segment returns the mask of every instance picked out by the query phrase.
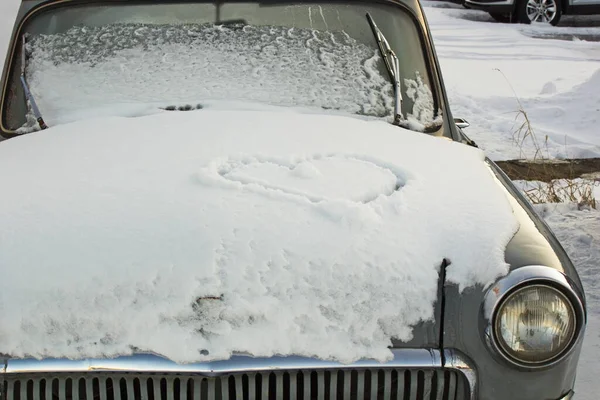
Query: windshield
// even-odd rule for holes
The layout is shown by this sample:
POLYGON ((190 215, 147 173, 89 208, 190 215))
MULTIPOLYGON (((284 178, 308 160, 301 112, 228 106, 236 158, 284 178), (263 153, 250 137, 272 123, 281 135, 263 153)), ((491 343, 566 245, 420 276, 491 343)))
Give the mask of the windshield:
MULTIPOLYGON (((27 58, 25 75, 32 94, 49 126, 97 115, 133 116, 159 109, 195 109, 231 103, 291 107, 302 109, 334 111, 390 120, 394 113, 394 89, 366 14, 370 14, 398 56, 401 80, 402 112, 417 129, 432 122, 437 115, 417 26, 408 14, 398 6, 368 3, 321 3, 299 4, 273 3, 188 3, 70 5, 36 13, 25 26, 27 58)), ((18 87, 17 60, 13 65, 3 120, 5 126, 22 134, 39 128, 18 87)))

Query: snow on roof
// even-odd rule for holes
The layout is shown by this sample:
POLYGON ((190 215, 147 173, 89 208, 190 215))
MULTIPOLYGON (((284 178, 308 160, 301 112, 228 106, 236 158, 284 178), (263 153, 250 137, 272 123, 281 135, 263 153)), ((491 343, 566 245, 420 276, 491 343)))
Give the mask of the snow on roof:
POLYGON ((441 259, 449 258, 448 280, 461 286, 487 285, 508 271, 503 249, 518 227, 509 203, 485 165, 483 152, 476 148, 395 127, 387 123, 340 116, 253 110, 227 111, 209 108, 197 111, 167 112, 136 118, 100 118, 55 127, 0 143, 0 183, 3 206, 0 210, 0 352, 16 356, 103 357, 150 350, 180 362, 226 358, 236 351, 262 356, 294 354, 350 362, 360 358, 389 359, 391 339, 410 340, 412 326, 433 318, 441 259))

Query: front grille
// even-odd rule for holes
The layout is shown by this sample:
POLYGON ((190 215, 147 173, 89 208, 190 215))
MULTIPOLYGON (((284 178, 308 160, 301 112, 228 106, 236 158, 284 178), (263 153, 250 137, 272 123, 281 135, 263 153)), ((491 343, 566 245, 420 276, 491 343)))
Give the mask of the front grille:
POLYGON ((220 374, 216 376, 171 374, 89 372, 85 373, 28 374, 8 375, 4 377, 2 399, 7 400, 286 400, 460 400, 468 399, 467 386, 463 376, 455 370, 409 369, 388 368, 382 369, 286 370, 282 370, 220 374))

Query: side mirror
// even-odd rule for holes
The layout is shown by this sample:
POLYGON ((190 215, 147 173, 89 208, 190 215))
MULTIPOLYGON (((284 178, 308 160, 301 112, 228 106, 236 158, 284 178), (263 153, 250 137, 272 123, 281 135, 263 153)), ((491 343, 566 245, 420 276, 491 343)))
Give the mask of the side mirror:
POLYGON ((458 128, 464 129, 470 126, 470 122, 469 124, 465 119, 459 118, 454 118, 454 122, 458 128))

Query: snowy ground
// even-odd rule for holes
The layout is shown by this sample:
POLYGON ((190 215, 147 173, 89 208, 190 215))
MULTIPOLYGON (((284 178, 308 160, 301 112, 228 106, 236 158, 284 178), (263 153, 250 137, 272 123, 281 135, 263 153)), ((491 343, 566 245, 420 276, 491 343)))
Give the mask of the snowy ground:
POLYGON ((585 287, 588 304, 588 324, 584 341, 584 347, 581 354, 575 391, 577 400, 597 400, 600 389, 598 378, 600 371, 600 363, 597 359, 600 355, 600 282, 598 278, 600 274, 600 212, 596 210, 586 210, 580 211, 574 206, 564 204, 556 205, 536 205, 536 210, 544 217, 546 221, 555 232, 564 247, 576 265, 585 287))
POLYGON ((16 0, 10 0, 8 1, 2 1, 2 4, 0 4, 0 65, 4 66, 5 55, 6 55, 8 43, 7 43, 13 28, 15 18, 18 7, 19 2, 16 0))
MULTIPOLYGON (((548 154, 558 157, 600 157, 600 95, 600 17, 564 17, 560 27, 546 27, 497 24, 483 12, 468 10, 451 3, 423 1, 455 116, 465 117, 472 124, 467 133, 496 160, 517 158, 524 155, 514 143, 515 116, 519 106, 515 96, 515 92, 529 116, 540 141, 545 142, 546 135, 548 154)), ((555 231, 578 268, 586 289, 589 317, 587 333, 581 359, 576 388, 578 400, 596 399, 600 384, 597 378, 600 371, 600 290, 600 212, 593 210, 579 210, 569 205, 541 205, 536 208, 555 231)), ((0 8, 0 62, 6 52, 6 40, 12 28, 12 20, 17 7, 17 0, 2 1, 0 8)), ((526 146, 525 155, 531 154, 531 148, 526 146)))
POLYGON ((600 157, 600 136, 598 126, 600 109, 600 42, 582 41, 578 37, 600 40, 600 16, 588 18, 597 27, 545 27, 494 23, 485 12, 465 9, 452 3, 423 1, 428 18, 454 114, 468 120, 472 125, 466 132, 487 151, 491 158, 497 160, 520 158, 519 148, 513 145, 516 112, 519 108, 515 93, 519 98, 533 125, 540 144, 548 135, 548 151, 552 157, 600 157))

